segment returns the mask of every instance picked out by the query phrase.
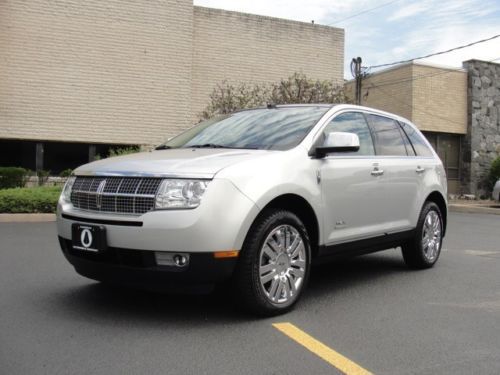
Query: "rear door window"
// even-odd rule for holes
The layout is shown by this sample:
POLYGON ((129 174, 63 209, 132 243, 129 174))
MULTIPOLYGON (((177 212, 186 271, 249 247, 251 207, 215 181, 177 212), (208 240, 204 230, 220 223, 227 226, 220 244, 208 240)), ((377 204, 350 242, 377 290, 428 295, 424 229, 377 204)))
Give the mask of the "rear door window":
POLYGON ((382 116, 369 114, 368 117, 369 117, 375 142, 375 148, 377 155, 390 156, 408 156, 402 132, 398 124, 395 120, 382 116))

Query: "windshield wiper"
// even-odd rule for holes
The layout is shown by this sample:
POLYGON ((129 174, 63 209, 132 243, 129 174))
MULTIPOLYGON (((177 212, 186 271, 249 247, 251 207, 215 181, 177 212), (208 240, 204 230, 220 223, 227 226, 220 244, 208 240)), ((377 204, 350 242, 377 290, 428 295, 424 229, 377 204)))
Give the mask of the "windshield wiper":
POLYGON ((155 150, 160 150, 171 149, 171 147, 164 144, 162 145, 160 145, 155 148, 155 150))
POLYGON ((256 150, 260 148, 256 147, 236 147, 223 145, 210 143, 208 143, 206 144, 193 145, 185 146, 182 148, 215 148, 234 149, 239 149, 244 150, 249 149, 256 150))
POLYGON ((188 148, 235 148, 233 147, 217 144, 211 143, 206 143, 208 144, 190 145, 185 147, 188 148))

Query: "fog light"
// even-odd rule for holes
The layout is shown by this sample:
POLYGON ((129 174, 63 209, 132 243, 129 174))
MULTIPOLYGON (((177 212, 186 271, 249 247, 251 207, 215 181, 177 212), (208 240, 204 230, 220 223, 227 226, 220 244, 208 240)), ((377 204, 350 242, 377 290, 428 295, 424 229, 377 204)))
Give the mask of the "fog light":
POLYGON ((156 264, 162 266, 184 267, 188 266, 189 262, 189 254, 185 253, 181 253, 159 252, 155 252, 156 264))
POLYGON ((186 265, 187 263, 187 257, 183 255, 176 254, 174 257, 174 261, 177 266, 181 266, 181 267, 186 265))

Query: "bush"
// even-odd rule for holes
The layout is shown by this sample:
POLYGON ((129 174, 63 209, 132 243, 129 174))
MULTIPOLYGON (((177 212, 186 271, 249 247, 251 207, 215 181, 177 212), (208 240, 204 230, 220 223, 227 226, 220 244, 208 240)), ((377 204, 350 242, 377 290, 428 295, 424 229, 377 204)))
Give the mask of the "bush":
POLYGON ((140 147, 138 146, 129 146, 131 147, 111 148, 109 151, 108 157, 112 157, 126 155, 136 153, 140 151, 140 147))
POLYGON ((64 177, 62 178, 70 177, 73 171, 73 170, 68 168, 64 170, 59 173, 59 177, 64 177))
POLYGON ((106 156, 103 156, 99 154, 96 154, 94 158, 95 161, 110 157, 121 156, 135 153, 140 152, 140 146, 125 146, 127 147, 123 147, 111 148, 106 156))
POLYGON ((36 187, 34 188, 17 188, 0 190, 0 213, 52 213, 56 211, 57 202, 62 189, 59 187, 36 187))
POLYGON ((303 73, 296 73, 286 79, 271 83, 265 84, 240 83, 235 85, 231 84, 226 81, 216 85, 210 96, 210 103, 200 115, 201 119, 207 119, 219 114, 227 114, 242 109, 263 106, 269 103, 278 104, 319 103, 347 103, 348 101, 344 93, 343 87, 338 85, 332 81, 326 80, 315 80, 308 78, 303 73))
POLYGON ((490 168, 489 179, 490 184, 492 189, 498 179, 500 179, 500 156, 493 160, 493 161, 490 168))
POLYGON ((50 174, 50 171, 44 170, 40 170, 36 172, 36 174, 38 178, 38 185, 40 186, 44 186, 47 182, 49 178, 50 174))
POLYGON ((0 189, 3 189, 19 187, 24 187, 27 179, 27 170, 23 168, 13 167, 0 167, 0 189))

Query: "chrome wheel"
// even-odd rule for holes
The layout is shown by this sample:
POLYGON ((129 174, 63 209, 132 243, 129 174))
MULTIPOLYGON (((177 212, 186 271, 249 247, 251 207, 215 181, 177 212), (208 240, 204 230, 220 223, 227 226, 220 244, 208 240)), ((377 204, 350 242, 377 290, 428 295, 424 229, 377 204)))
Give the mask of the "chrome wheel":
POLYGON ((293 302, 297 297, 303 284, 306 271, 306 248, 302 237, 297 229, 290 225, 280 225, 272 230, 265 240, 260 252, 259 259, 259 272, 260 284, 264 293, 270 302, 274 304, 287 304, 293 302))
POLYGON ((439 215, 436 211, 432 210, 427 213, 425 218, 422 233, 422 247, 424 256, 429 263, 434 262, 439 254, 441 243, 442 236, 442 232, 441 221, 439 215))

